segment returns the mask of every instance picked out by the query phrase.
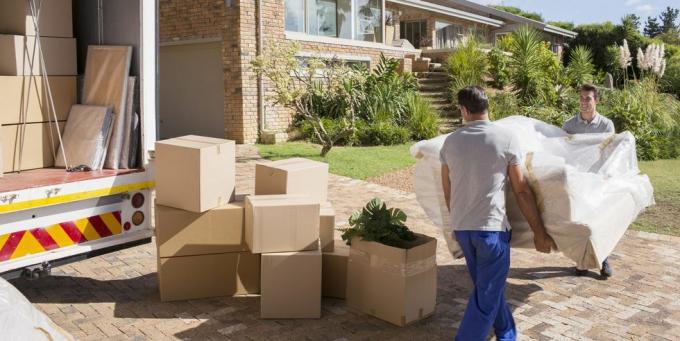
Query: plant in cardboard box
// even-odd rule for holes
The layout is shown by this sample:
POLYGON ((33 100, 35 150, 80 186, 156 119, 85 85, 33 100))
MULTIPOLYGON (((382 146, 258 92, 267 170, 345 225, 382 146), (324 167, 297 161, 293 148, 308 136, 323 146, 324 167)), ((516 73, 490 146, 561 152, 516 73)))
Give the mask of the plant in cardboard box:
POLYGON ((349 306, 399 326, 403 326, 431 315, 434 311, 436 303, 436 239, 410 231, 406 226, 406 213, 396 208, 390 208, 378 198, 374 198, 360 211, 354 212, 349 221, 350 227, 343 230, 342 238, 350 247, 347 275, 346 299, 349 306))
POLYGON ((412 241, 416 239, 415 234, 404 225, 407 218, 406 214, 401 210, 397 208, 387 208, 386 204, 379 198, 374 198, 360 211, 356 211, 350 216, 349 221, 350 228, 342 229, 343 233, 341 237, 350 246, 353 237, 359 237, 366 241, 374 241, 390 246, 403 248, 404 242, 412 241))

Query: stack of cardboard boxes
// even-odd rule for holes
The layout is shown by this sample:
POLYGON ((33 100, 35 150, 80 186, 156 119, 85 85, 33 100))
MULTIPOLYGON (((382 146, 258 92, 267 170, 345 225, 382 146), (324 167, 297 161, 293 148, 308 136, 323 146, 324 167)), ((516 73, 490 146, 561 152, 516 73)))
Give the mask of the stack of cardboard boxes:
POLYGON ((28 1, 24 0, 2 0, 0 4, 0 94, 0 122, 2 126, 0 133, 1 148, 0 169, 5 172, 48 167, 54 166, 53 153, 58 144, 54 122, 51 130, 48 122, 56 120, 49 107, 51 107, 46 82, 49 83, 57 121, 62 130, 72 104, 76 104, 76 42, 73 36, 72 9, 71 0, 28 1), (40 4, 39 39, 37 39, 30 5, 34 2, 40 4), (21 154, 21 166, 18 164, 21 154))
POLYGON ((243 294, 258 293, 260 281, 260 256, 249 252, 243 240, 244 202, 234 201, 235 185, 235 141, 195 136, 185 136, 157 142, 155 152, 156 174, 156 234, 158 250, 158 268, 160 295, 163 301, 243 294))

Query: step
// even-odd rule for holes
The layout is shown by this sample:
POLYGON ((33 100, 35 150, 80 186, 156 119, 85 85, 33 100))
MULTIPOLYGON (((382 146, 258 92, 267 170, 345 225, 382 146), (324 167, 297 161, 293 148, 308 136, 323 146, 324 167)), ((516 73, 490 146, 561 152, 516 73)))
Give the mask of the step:
POLYGON ((433 72, 445 72, 445 69, 441 64, 437 65, 433 64, 435 63, 431 63, 430 66, 430 71, 433 72))
POLYGON ((422 96, 429 99, 434 98, 436 99, 439 98, 448 100, 448 92, 441 92, 443 91, 433 92, 428 91, 426 92, 420 92, 421 96, 422 96))
POLYGON ((436 92, 440 92, 448 90, 450 84, 446 83, 428 83, 426 84, 419 84, 419 90, 422 92, 431 92, 435 91, 436 92))
POLYGON ((416 72, 415 71, 414 76, 419 79, 448 79, 448 74, 445 72, 416 72))
POLYGON ((438 83, 445 84, 449 84, 449 80, 448 77, 435 77, 431 78, 417 78, 418 83, 425 84, 433 84, 438 83))
POLYGON ((430 105, 433 109, 441 112, 444 111, 452 110, 453 108, 452 104, 447 101, 445 102, 430 103, 430 105))

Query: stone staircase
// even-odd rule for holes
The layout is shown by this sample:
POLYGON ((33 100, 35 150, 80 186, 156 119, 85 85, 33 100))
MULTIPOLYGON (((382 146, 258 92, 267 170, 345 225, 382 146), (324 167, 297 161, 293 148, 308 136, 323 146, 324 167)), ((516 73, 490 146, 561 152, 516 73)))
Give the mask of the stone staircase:
POLYGON ((448 76, 440 63, 429 63, 429 71, 425 72, 415 72, 419 87, 419 91, 421 95, 430 102, 432 107, 440 113, 440 133, 447 133, 452 131, 461 124, 459 115, 453 107, 449 97, 449 81, 448 76))

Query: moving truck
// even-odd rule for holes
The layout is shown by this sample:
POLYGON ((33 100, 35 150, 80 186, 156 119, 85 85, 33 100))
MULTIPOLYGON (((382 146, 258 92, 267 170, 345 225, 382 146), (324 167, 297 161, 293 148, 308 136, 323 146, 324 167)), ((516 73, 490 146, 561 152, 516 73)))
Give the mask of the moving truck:
MULTIPOLYGON (((152 153, 157 131, 157 87, 158 79, 156 63, 158 41, 156 1, 144 0, 48 0, 41 3, 68 3, 59 9, 60 13, 57 18, 72 14, 73 36, 77 43, 78 75, 82 78, 88 45, 129 45, 134 47, 130 75, 137 77, 140 121, 140 134, 137 169, 70 172, 56 168, 44 168, 4 174, 0 179, 0 275, 9 278, 25 275, 39 277, 49 274, 49 269, 53 266, 149 242, 153 234, 152 217, 154 178, 153 174, 152 153)), ((0 15, 0 31, 11 20, 22 18, 7 18, 8 12, 0 15)), ((40 18, 50 18, 49 7, 41 9, 40 18)), ((25 0, 1 0, 23 3, 25 0)), ((46 26, 55 24, 49 21, 46 26)))

